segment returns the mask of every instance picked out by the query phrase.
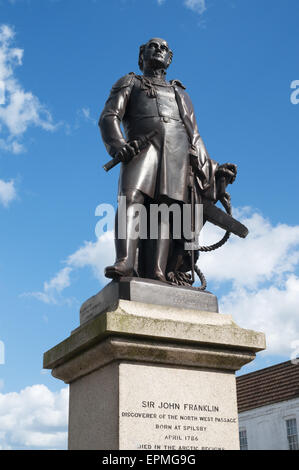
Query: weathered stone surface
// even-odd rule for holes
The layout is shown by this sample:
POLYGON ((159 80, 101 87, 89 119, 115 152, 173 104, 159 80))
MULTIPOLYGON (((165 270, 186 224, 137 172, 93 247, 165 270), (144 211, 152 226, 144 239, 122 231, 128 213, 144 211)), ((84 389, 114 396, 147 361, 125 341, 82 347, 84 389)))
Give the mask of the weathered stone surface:
POLYGON ((86 450, 111 449, 118 449, 119 441, 119 418, 118 414, 119 388, 118 364, 115 363, 96 371, 96 373, 85 376, 83 380, 77 380, 70 386, 69 409, 69 422, 68 445, 69 449, 86 450))
POLYGON ((156 367, 148 365, 121 364, 119 372, 120 383, 119 388, 119 449, 200 450, 206 448, 232 450, 239 449, 238 422, 235 379, 234 374, 228 373, 180 368, 156 367), (137 379, 140 386, 136 387, 137 379))
POLYGON ((77 329, 64 341, 44 354, 44 367, 53 369, 77 355, 99 343, 108 337, 124 337, 134 339, 144 339, 161 342, 165 341, 178 344, 214 347, 218 349, 231 349, 249 351, 254 353, 265 348, 265 340, 263 334, 240 328, 235 324, 230 315, 215 314, 185 309, 176 309, 168 307, 145 304, 129 301, 120 300, 117 309, 99 315, 77 329))
POLYGON ((174 287, 158 281, 135 278, 124 278, 119 282, 112 281, 96 295, 87 300, 82 306, 80 310, 80 324, 84 323, 103 312, 117 308, 119 300, 130 300, 132 301, 178 308, 191 309, 210 312, 218 312, 218 302, 216 296, 208 292, 197 291, 193 289, 185 287, 174 287))
MULTIPOLYGON (((70 384, 69 425, 69 449, 135 449, 160 450, 215 449, 238 449, 238 426, 235 381, 234 372, 255 358, 255 353, 265 348, 265 338, 263 334, 238 327, 230 316, 191 308, 160 305, 121 299, 102 311, 103 303, 96 295, 93 300, 90 320, 84 322, 65 340, 44 354, 44 367, 52 370, 52 375, 70 384)), ((106 299, 106 307, 111 302, 110 290, 106 299)))
POLYGON ((236 387, 234 374, 220 371, 185 369, 138 363, 138 364, 122 362, 108 365, 72 383, 70 390, 69 449, 98 450, 138 449, 151 450, 188 450, 217 449, 233 450, 239 448, 237 407, 236 398, 236 387))
POLYGON ((193 345, 188 345, 151 341, 140 339, 139 341, 125 338, 111 337, 99 343, 94 345, 69 359, 66 363, 62 363, 53 369, 52 375, 68 383, 76 381, 77 379, 111 363, 118 361, 144 362, 156 364, 170 365, 184 367, 200 367, 225 370, 234 372, 255 358, 255 353, 248 351, 237 351, 233 349, 219 349, 193 345))

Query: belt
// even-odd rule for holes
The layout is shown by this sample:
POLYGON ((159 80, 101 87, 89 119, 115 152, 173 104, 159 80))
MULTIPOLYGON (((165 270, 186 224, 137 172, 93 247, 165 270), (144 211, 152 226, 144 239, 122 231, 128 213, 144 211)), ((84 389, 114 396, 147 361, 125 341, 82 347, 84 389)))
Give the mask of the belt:
POLYGON ((165 123, 170 123, 172 121, 178 122, 182 122, 182 120, 180 119, 169 117, 160 117, 160 120, 165 123))
POLYGON ((130 116, 126 119, 130 120, 139 121, 143 119, 158 119, 162 122, 166 123, 170 123, 172 121, 183 123, 182 119, 181 118, 177 118, 165 116, 136 116, 133 118, 130 116))

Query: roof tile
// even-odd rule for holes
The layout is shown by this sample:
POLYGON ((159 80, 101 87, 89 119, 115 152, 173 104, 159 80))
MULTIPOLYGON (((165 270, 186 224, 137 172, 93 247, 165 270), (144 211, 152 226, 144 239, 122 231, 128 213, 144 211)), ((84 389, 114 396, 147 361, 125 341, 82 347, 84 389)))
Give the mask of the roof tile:
POLYGON ((295 365, 290 361, 289 361, 263 369, 241 376, 237 377, 237 391, 238 409, 239 413, 252 409, 283 401, 285 401, 299 397, 299 365, 295 365))

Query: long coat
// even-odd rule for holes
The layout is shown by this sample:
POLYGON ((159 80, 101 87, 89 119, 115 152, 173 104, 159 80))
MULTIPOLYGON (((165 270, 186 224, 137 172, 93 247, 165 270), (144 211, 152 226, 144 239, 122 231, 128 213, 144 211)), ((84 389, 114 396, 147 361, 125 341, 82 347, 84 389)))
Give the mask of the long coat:
POLYGON ((215 200, 216 196, 215 174, 218 164, 210 159, 205 146, 199 133, 192 102, 183 85, 177 79, 168 82, 136 75, 131 73, 119 79, 113 87, 100 117, 99 124, 104 143, 109 154, 113 157, 119 152, 128 141, 134 140, 156 129, 156 134, 149 145, 128 163, 122 163, 119 182, 119 194, 125 194, 128 189, 138 189, 155 200, 162 194, 179 201, 188 202, 188 191, 190 160, 190 155, 194 157, 201 177, 197 179, 197 186, 201 195, 208 199, 215 200), (125 131, 125 138, 121 129, 121 123, 125 131))

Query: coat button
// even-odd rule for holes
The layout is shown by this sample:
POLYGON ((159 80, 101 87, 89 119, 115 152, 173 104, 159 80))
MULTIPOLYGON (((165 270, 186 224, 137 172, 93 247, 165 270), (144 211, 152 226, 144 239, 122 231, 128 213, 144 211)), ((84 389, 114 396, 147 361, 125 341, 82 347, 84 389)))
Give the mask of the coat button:
POLYGON ((166 123, 169 123, 170 122, 170 118, 166 117, 163 117, 163 121, 166 123))

